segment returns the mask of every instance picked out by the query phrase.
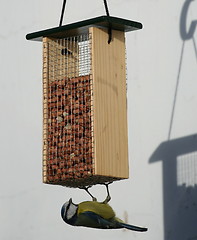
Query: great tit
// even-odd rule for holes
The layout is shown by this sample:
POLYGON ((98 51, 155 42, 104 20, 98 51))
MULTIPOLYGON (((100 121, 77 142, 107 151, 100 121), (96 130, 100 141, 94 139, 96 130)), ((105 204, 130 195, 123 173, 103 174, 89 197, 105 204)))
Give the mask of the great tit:
POLYGON ((106 199, 102 202, 99 202, 89 193, 88 188, 83 188, 92 196, 93 200, 94 201, 86 201, 82 202, 79 204, 75 204, 72 202, 72 198, 62 206, 61 213, 62 219, 68 224, 75 226, 80 226, 93 228, 104 229, 115 229, 124 228, 135 231, 139 231, 142 232, 147 231, 147 228, 139 227, 131 225, 125 223, 120 219, 115 216, 115 212, 114 211, 108 203, 109 202, 111 198, 110 197, 108 188, 108 184, 106 185, 108 194, 106 199))

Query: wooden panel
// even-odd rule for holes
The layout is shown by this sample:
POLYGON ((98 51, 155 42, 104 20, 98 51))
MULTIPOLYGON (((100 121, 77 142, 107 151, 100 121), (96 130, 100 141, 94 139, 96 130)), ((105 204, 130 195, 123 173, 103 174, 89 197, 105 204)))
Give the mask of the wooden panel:
POLYGON ((123 32, 112 30, 112 42, 108 45, 108 35, 107 30, 100 29, 95 27, 91 27, 90 32, 92 36, 92 63, 93 85, 94 124, 95 158, 95 175, 102 175, 120 178, 128 178, 128 147, 127 124, 127 114, 126 91, 126 77, 125 54, 125 38, 123 32))
POLYGON ((48 136, 48 131, 46 130, 48 125, 48 106, 47 108, 48 102, 48 98, 47 100, 48 92, 48 70, 49 64, 48 57, 48 49, 47 38, 43 38, 43 181, 45 184, 46 180, 47 162, 48 144, 47 138, 48 136))

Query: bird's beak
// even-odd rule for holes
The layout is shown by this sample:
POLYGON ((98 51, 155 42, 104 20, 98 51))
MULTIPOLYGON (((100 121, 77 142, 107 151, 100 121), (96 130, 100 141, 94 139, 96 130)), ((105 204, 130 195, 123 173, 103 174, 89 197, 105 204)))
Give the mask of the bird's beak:
POLYGON ((71 204, 77 206, 79 205, 73 203, 72 200, 72 198, 70 198, 69 201, 69 206, 71 204))

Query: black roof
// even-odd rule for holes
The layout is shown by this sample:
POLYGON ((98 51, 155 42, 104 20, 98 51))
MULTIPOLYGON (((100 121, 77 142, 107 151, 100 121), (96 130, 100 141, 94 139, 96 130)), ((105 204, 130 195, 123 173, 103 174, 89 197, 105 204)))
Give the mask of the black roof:
POLYGON ((42 41, 42 38, 45 37, 62 38, 71 36, 75 36, 83 34, 88 33, 88 31, 89 27, 94 26, 101 28, 110 28, 116 30, 127 32, 136 30, 141 29, 143 27, 141 23, 133 21, 115 17, 107 16, 99 16, 101 17, 97 17, 90 19, 86 20, 61 26, 39 31, 27 34, 26 37, 27 40, 33 40, 42 41))

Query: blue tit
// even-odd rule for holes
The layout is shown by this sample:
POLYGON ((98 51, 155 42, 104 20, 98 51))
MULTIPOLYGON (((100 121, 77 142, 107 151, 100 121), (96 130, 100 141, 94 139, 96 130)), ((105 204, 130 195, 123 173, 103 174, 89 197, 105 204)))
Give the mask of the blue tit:
MULTIPOLYGON (((114 211, 108 203, 110 199, 109 192, 108 190, 108 195, 104 202, 99 202, 91 195, 94 201, 86 201, 82 202, 79 204, 75 204, 72 202, 72 198, 62 206, 61 213, 61 215, 64 221, 68 224, 75 226, 80 226, 93 228, 104 229, 114 229, 125 228, 130 230, 144 232, 142 231, 147 231, 147 228, 139 227, 127 224, 115 216, 115 212, 114 211)), ((107 187, 107 191, 108 189, 108 185, 106 185, 107 187)), ((86 189, 84 188, 87 192, 87 187, 86 189)))

